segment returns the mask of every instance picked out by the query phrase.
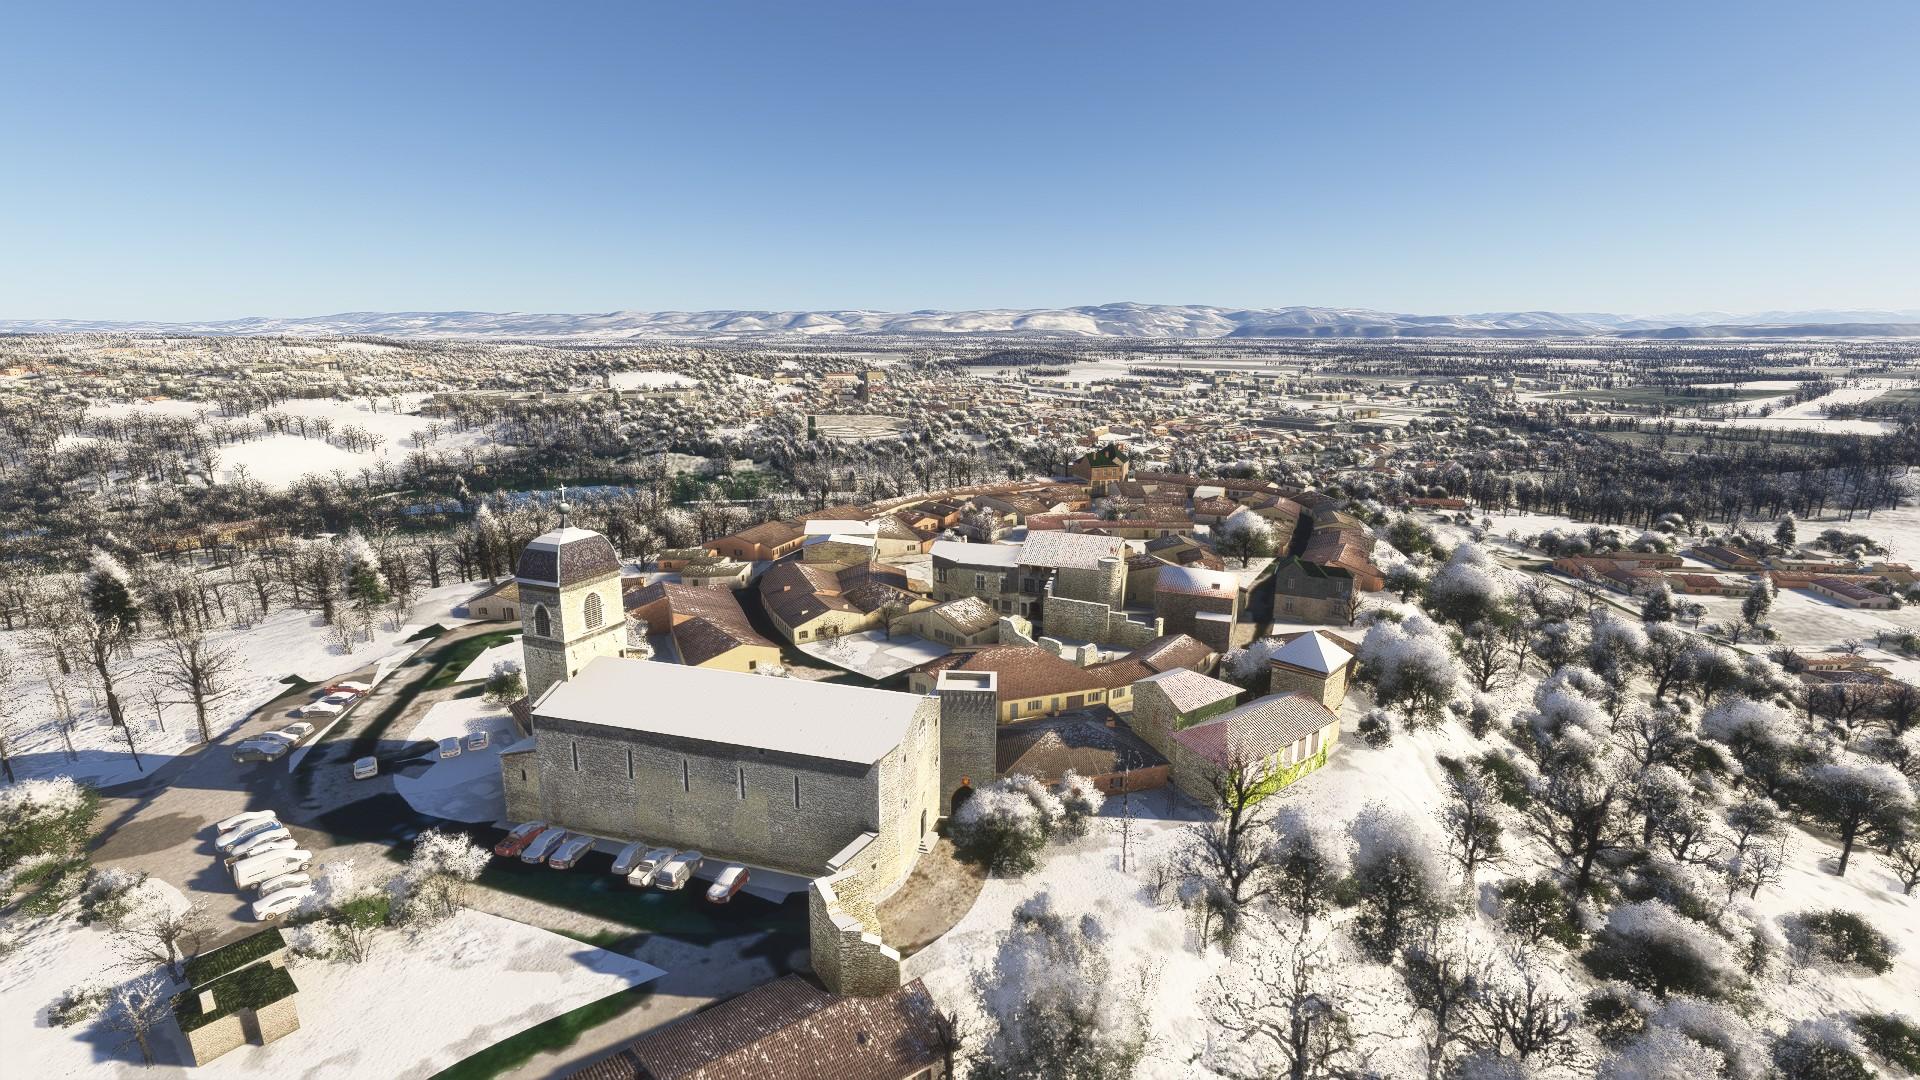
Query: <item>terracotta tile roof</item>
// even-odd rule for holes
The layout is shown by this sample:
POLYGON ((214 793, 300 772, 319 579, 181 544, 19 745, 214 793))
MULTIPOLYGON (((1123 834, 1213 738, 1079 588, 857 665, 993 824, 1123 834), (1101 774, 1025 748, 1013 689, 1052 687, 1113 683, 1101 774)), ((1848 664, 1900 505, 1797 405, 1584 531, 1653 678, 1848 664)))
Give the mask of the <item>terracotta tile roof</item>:
POLYGON ((1236 758, 1246 763, 1266 758, 1338 720, 1337 716, 1311 697, 1298 691, 1263 697, 1173 733, 1173 738, 1208 760, 1224 767, 1236 758))
POLYGON ((657 583, 626 594, 623 603, 630 613, 665 599, 671 625, 664 627, 649 627, 650 632, 669 630, 683 663, 696 667, 741 646, 778 647, 755 630, 732 590, 671 583, 657 583))
POLYGON ((1179 668, 1198 670, 1206 665, 1213 652, 1208 645, 1184 633, 1175 633, 1157 638, 1131 653, 1128 658, 1142 662, 1155 673, 1179 668))
POLYGON ((982 632, 996 625, 1000 615, 984 601, 975 597, 963 597, 932 608, 932 613, 945 621, 959 633, 966 635, 982 632))
POLYGON ((734 534, 729 538, 749 544, 755 544, 769 548, 785 545, 801 538, 801 531, 788 522, 773 520, 756 525, 734 534))
POLYGON ((1141 681, 1156 685, 1165 695, 1176 710, 1185 713, 1237 697, 1242 691, 1240 687, 1189 669, 1180 668, 1152 675, 1141 681))

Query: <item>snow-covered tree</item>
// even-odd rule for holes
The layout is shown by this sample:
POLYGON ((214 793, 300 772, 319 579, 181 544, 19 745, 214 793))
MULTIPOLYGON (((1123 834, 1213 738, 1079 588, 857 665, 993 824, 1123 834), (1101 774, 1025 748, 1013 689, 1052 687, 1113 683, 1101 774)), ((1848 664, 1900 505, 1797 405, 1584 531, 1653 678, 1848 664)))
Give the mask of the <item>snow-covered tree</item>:
POLYGON ((1416 611, 1405 611, 1399 619, 1382 618, 1375 621, 1364 636, 1357 654, 1363 677, 1375 687, 1376 700, 1384 706, 1399 706, 1427 721, 1437 721, 1462 680, 1463 673, 1453 654, 1446 633, 1424 615, 1416 611))
POLYGON ((1268 848, 1263 857, 1273 876, 1271 896, 1278 908, 1293 919, 1303 934, 1313 919, 1326 915, 1351 868, 1346 838, 1338 834, 1319 817, 1301 806, 1281 806, 1269 823, 1268 848))
POLYGON ((1241 507, 1233 512, 1216 527, 1214 535, 1220 552, 1229 557, 1238 558, 1244 568, 1254 557, 1265 557, 1273 554, 1275 547, 1272 525, 1269 521, 1246 507, 1241 507))
POLYGON ((1652 900, 1615 906, 1593 945, 1584 957, 1588 967, 1603 978, 1617 978, 1662 997, 1676 993, 1713 998, 1724 997, 1740 984, 1743 976, 1729 943, 1705 925, 1683 916, 1666 903, 1652 900))
POLYGON ((396 884, 402 916, 411 923, 430 923, 450 918, 465 906, 468 886, 479 878, 490 863, 492 853, 465 835, 437 830, 426 830, 416 837, 413 851, 396 884))
POLYGON ((1836 873, 1844 877, 1855 841, 1880 831, 1897 832, 1904 818, 1914 810, 1914 794, 1906 778, 1897 770, 1884 763, 1872 761, 1857 754, 1848 753, 1831 762, 1816 764, 1807 769, 1802 780, 1802 802, 1817 818, 1835 830, 1841 845, 1836 873))
POLYGON ((991 963, 973 973, 973 991, 985 1025, 968 1054, 968 1075, 979 1080, 1034 1080, 1046 1076, 1069 1080, 1113 1080, 1131 1076, 1148 1049, 1147 972, 1115 966, 1113 955, 1114 928, 1093 912, 1076 916, 1061 911, 1050 893, 1042 892, 1021 904, 991 963))
POLYGON ((1479 544, 1461 543, 1453 552, 1444 566, 1435 573, 1426 590, 1428 606, 1442 619, 1461 625, 1482 621, 1495 622, 1503 618, 1516 596, 1510 572, 1500 566, 1479 544))
POLYGON ((1348 827, 1353 846, 1352 881, 1361 909, 1355 924, 1357 936, 1372 955, 1385 960, 1398 954, 1414 924, 1428 922, 1446 910, 1446 879, 1436 840, 1412 818, 1379 802, 1364 807, 1348 827))
POLYGON ((953 814, 950 829, 956 848, 964 855, 987 866, 993 873, 1019 875, 1032 870, 1039 854, 1066 813, 1060 798, 1031 776, 1015 774, 980 787, 953 814))

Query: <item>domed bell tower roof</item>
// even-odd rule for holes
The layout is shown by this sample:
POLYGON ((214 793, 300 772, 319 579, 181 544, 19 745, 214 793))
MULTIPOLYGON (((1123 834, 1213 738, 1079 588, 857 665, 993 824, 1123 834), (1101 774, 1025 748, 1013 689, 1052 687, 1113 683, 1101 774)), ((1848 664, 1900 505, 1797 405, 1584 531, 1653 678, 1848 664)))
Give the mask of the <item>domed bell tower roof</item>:
POLYGON ((590 530, 564 526, 535 538, 523 549, 516 568, 516 577, 520 582, 563 588, 621 571, 621 563, 612 545, 603 534, 590 530))

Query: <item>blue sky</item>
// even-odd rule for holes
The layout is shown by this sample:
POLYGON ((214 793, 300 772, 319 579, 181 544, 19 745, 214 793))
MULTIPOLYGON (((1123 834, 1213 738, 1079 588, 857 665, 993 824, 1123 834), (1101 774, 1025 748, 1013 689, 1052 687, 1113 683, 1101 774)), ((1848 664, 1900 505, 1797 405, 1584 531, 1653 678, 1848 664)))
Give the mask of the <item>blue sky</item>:
POLYGON ((347 311, 1050 306, 1123 300, 1256 306, 1321 304, 1436 313, 1539 308, 1641 312, 1920 305, 1920 3, 1627 2, 999 3, 982 2, 330 3, 14 3, 1 12, 0 318, 215 318, 347 311))

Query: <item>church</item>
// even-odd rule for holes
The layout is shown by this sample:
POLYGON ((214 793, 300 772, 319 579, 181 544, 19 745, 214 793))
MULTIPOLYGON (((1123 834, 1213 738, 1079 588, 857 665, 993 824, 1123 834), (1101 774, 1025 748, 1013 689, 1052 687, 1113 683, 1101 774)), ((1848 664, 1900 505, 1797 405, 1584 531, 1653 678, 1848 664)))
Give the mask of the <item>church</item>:
POLYGON ((926 695, 697 668, 628 657, 619 559, 608 539, 596 532, 563 526, 529 542, 516 565, 528 699, 526 736, 499 755, 509 821, 541 820, 604 839, 699 850, 709 858, 778 870, 810 878, 809 912, 815 971, 830 988, 845 993, 888 993, 899 985, 899 955, 880 938, 878 902, 905 880, 933 828, 967 787, 994 779, 997 697, 994 673, 950 672, 926 695))

